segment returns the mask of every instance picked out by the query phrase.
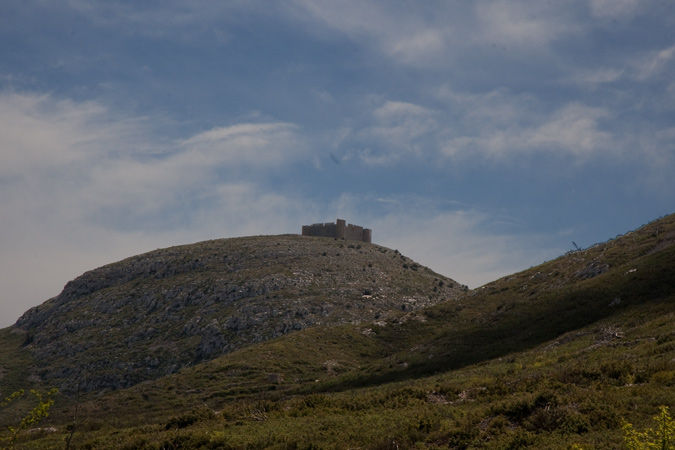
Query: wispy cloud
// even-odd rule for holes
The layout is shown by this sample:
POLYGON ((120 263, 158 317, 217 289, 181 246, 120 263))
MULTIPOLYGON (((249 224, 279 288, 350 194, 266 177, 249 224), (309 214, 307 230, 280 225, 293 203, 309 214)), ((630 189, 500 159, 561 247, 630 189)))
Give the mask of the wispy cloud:
POLYGON ((665 48, 651 51, 644 55, 640 55, 633 60, 633 68, 637 79, 643 81, 647 80, 656 76, 663 75, 670 76, 673 72, 672 68, 675 67, 675 45, 665 48))
POLYGON ((295 0, 295 14, 307 21, 319 22, 330 30, 362 43, 368 43, 373 50, 398 63, 418 67, 432 67, 449 66, 457 62, 458 58, 470 59, 477 47, 495 45, 508 46, 513 56, 521 51, 529 53, 535 49, 547 50, 548 45, 557 39, 579 32, 579 28, 572 19, 574 15, 568 8, 534 1, 513 0, 494 2, 479 2, 472 4, 440 2, 427 2, 423 5, 406 5, 372 1, 356 1, 340 2, 295 0))
POLYGON ((481 32, 476 34, 484 41, 516 50, 521 49, 529 51, 536 48, 546 49, 551 42, 575 32, 579 33, 579 27, 569 20, 569 10, 563 9, 551 3, 511 0, 512 1, 489 2, 476 2, 476 13, 478 25, 481 32))
POLYGON ((446 137, 440 151, 447 156, 460 157, 471 155, 481 155, 498 158, 552 151, 562 155, 567 154, 575 157, 577 163, 583 162, 591 156, 603 155, 610 149, 614 148, 615 140, 612 133, 603 127, 603 121, 611 117, 609 110, 585 105, 579 102, 568 103, 553 111, 546 111, 541 101, 530 95, 513 95, 506 91, 495 91, 484 94, 460 94, 444 88, 438 91, 438 98, 443 99, 458 111, 454 125, 447 127, 443 133, 446 137))
POLYGON ((220 127, 180 140, 165 140, 145 119, 125 118, 94 102, 77 102, 41 95, 11 93, 0 95, 0 145, 4 161, 0 168, 0 226, 1 232, 0 283, 3 287, 2 317, 17 317, 22 310, 57 294, 66 281, 93 267, 158 247, 216 237, 286 232, 292 231, 308 205, 306 200, 294 197, 268 185, 265 180, 270 171, 277 172, 304 155, 305 147, 293 125, 284 123, 242 124, 220 127))
MULTIPOLYGON (((72 203, 76 197, 82 206, 77 215, 114 213, 121 208, 127 214, 137 211, 137 216, 147 216, 169 207, 177 198, 203 195, 223 183, 240 182, 252 183, 251 176, 258 173, 257 182, 264 182, 264 171, 280 169, 306 156, 307 146, 297 134, 295 126, 283 123, 241 124, 216 128, 179 141, 165 141, 142 119, 121 119, 94 102, 77 103, 44 96, 10 94, 0 97, 1 139, 4 156, 0 176, 9 183, 24 184, 27 189, 44 189, 44 194, 59 194, 63 201, 72 203)), ((51 200, 47 200, 43 207, 50 209, 51 200)), ((37 197, 44 199, 51 195, 37 197)))
POLYGON ((613 144, 611 133, 603 130, 600 125, 601 120, 610 117, 610 112, 601 108, 590 107, 577 103, 571 103, 556 111, 543 123, 533 129, 526 129, 512 137, 517 141, 511 144, 512 149, 522 148, 526 150, 547 150, 552 149, 571 153, 577 156, 584 156, 596 152, 606 152, 613 144))
POLYGON ((78 104, 69 100, 56 100, 48 95, 1 93, 0 98, 0 133, 3 150, 3 163, 0 167, 0 176, 33 173, 37 175, 38 171, 71 166, 81 163, 88 159, 102 156, 100 152, 109 153, 118 151, 118 146, 127 144, 122 140, 134 136, 138 130, 138 121, 112 120, 103 106, 94 102, 86 102, 78 104), (99 126, 101 119, 110 121, 103 127, 99 126))
POLYGON ((408 65, 423 66, 436 64, 440 55, 448 56, 451 49, 448 44, 456 34, 454 26, 461 24, 450 16, 438 17, 433 15, 426 16, 424 10, 417 5, 406 6, 401 4, 394 5, 373 1, 353 1, 341 2, 296 0, 293 12, 300 20, 320 23, 321 27, 315 29, 317 33, 325 32, 325 27, 332 31, 353 40, 368 44, 374 50, 397 62, 408 65))
POLYGON ((211 165, 215 163, 223 163, 229 165, 239 165, 244 164, 248 166, 267 167, 288 164, 307 153, 306 145, 299 140, 296 133, 298 127, 292 124, 284 123, 269 123, 255 124, 249 123, 225 127, 219 127, 200 133, 185 140, 179 144, 188 151, 185 157, 191 162, 200 161, 211 165))
POLYGON ((442 157, 462 158, 479 156, 498 159, 547 152, 573 156, 577 163, 583 163, 590 157, 604 155, 609 149, 617 149, 613 133, 603 128, 603 122, 611 118, 611 113, 606 109, 588 106, 578 102, 571 102, 553 111, 545 111, 542 104, 534 97, 527 95, 513 95, 503 91, 495 91, 484 94, 457 93, 443 88, 438 91, 437 99, 447 102, 448 109, 441 111, 406 102, 387 101, 372 111, 373 124, 362 129, 352 135, 347 145, 351 145, 364 163, 374 165, 401 163, 403 156, 407 164, 411 158, 424 158, 443 164, 442 157))
POLYGON ((407 102, 388 101, 373 110, 372 115, 373 124, 359 131, 355 138, 357 142, 370 143, 377 146, 377 150, 367 147, 357 150, 358 156, 363 162, 369 165, 385 165, 397 163, 404 157, 418 156, 424 152, 424 140, 430 136, 439 126, 436 119, 437 113, 430 109, 407 102))

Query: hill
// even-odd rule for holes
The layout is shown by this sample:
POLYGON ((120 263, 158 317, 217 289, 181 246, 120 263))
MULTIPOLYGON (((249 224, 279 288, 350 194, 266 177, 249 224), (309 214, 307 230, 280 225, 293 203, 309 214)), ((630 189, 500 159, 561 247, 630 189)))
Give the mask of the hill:
POLYGON ((454 281, 423 267, 394 250, 375 245, 341 240, 284 235, 217 240, 153 251, 93 270, 68 283, 59 295, 28 311, 16 323, 12 333, 23 334, 24 343, 34 361, 34 368, 29 378, 70 392, 125 388, 145 380, 157 378, 249 345, 310 327, 385 320, 396 311, 417 309, 458 296, 466 289, 454 281))
MULTIPOLYGON (((400 302, 377 317, 364 315, 362 322, 349 315, 260 342, 251 342, 225 354, 190 364, 167 376, 146 380, 126 389, 109 392, 96 391, 78 396, 62 395, 50 419, 57 432, 26 435, 22 444, 31 449, 62 445, 70 430, 77 430, 72 441, 81 448, 117 448, 140 449, 181 448, 233 449, 256 448, 405 448, 506 449, 529 448, 570 449, 573 443, 596 449, 622 449, 622 420, 644 427, 663 405, 675 405, 675 215, 668 216, 610 241, 564 255, 556 259, 467 292, 454 284, 441 302, 438 289, 448 289, 451 282, 404 259, 396 251, 375 247, 371 249, 387 257, 397 275, 385 289, 400 293, 418 281, 418 289, 432 286, 429 307, 402 310, 400 302), (398 286, 398 276, 409 277, 398 286)), ((18 327, 0 331, 5 357, 28 364, 18 327)), ((375 296, 372 285, 357 288, 355 295, 375 296), (360 288, 371 289, 371 294, 358 293, 360 288)), ((321 241, 338 252, 347 254, 338 241, 321 241)))

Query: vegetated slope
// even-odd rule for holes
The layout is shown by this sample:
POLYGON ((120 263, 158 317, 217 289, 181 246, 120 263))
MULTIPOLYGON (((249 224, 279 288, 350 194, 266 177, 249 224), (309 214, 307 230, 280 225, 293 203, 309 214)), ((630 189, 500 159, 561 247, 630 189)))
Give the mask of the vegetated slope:
POLYGON ((129 387, 144 380, 157 378, 249 345, 317 325, 334 325, 386 319, 395 311, 419 309, 458 295, 467 288, 406 258, 397 251, 371 244, 332 239, 284 235, 217 240, 153 251, 90 271, 67 284, 61 294, 26 312, 13 327, 13 333, 25 332, 25 341, 35 362, 34 379, 70 392, 129 387))
POLYGON ((344 390, 450 371, 528 350, 554 341, 561 336, 619 316, 625 317, 625 311, 670 301, 675 292, 675 215, 671 215, 625 235, 587 249, 568 253, 554 260, 496 281, 462 295, 423 309, 401 312, 353 327, 319 328, 241 351, 213 362, 207 367, 193 369, 192 373, 201 372, 189 384, 205 395, 236 399, 248 394, 270 389, 300 392, 309 380, 313 390, 344 390), (210 370, 229 374, 225 385, 202 381, 216 378, 208 374, 210 370), (242 366, 247 379, 237 379, 237 373, 242 366))
POLYGON ((621 312, 627 308, 661 301, 675 294, 675 215, 670 215, 610 241, 582 250, 570 252, 558 258, 527 270, 501 279, 474 290, 462 297, 410 314, 417 319, 375 329, 377 338, 396 348, 386 360, 375 363, 356 378, 362 382, 372 383, 453 369, 526 350, 555 339, 562 334, 587 326, 621 312))
MULTIPOLYGON (((340 391, 326 390, 326 380, 340 375, 331 374, 327 365, 312 364, 319 356, 309 352, 307 334, 317 337, 318 327, 272 341, 254 345, 159 380, 147 382, 80 404, 76 444, 85 448, 114 448, 143 449, 178 448, 235 449, 258 448, 389 448, 470 449, 539 448, 568 450, 574 442, 588 449, 623 449, 621 427, 623 418, 643 429, 662 405, 675 406, 675 363, 672 352, 675 345, 674 296, 659 301, 630 307, 612 316, 526 351, 429 376, 340 391), (280 370, 286 374, 303 372, 305 389, 282 389, 296 380, 278 376, 264 377, 268 370, 280 370), (277 353, 294 348, 300 346, 284 360, 277 353), (314 369, 319 383, 307 377, 314 369)), ((63 443, 64 430, 30 444, 25 448, 45 448, 63 443)), ((72 421, 74 407, 54 413, 52 425, 61 430, 72 421)), ((342 327, 324 328, 344 350, 365 344, 333 333, 342 327)))
MULTIPOLYGON (((95 448, 298 448, 312 445, 330 448, 534 448, 569 449, 574 442, 588 449, 620 449, 622 418, 643 426, 662 404, 675 406, 675 216, 669 216, 609 242, 567 254, 555 260, 502 279, 460 297, 423 310, 399 313, 370 323, 311 328, 270 341, 255 344, 172 375, 82 403, 91 433, 82 432, 79 443, 95 448), (111 417, 125 417, 114 428, 105 428, 111 417), (144 425, 120 432, 131 425, 144 425)), ((73 406, 54 415, 57 422, 72 414, 73 406)), ((57 443, 59 436, 45 438, 57 443)))
MULTIPOLYGON (((284 348, 286 353, 269 351, 267 363, 247 364, 251 374, 256 372, 266 389, 277 383, 276 389, 294 388, 295 372, 305 371, 309 380, 320 380, 312 389, 341 390, 413 378, 432 373, 442 373, 524 351, 555 341, 562 335, 608 320, 632 308, 646 308, 653 303, 667 302, 675 293, 675 215, 671 215, 623 236, 587 249, 568 253, 556 259, 519 273, 508 276, 462 295, 423 309, 398 313, 357 327, 333 329, 329 332, 322 329, 311 330, 311 338, 303 334, 276 342, 277 348, 284 348), (307 357, 296 357, 297 366, 284 359, 286 354, 293 354, 296 346, 304 347, 307 357), (265 382, 264 374, 277 373, 286 383, 265 382)), ((248 349, 245 353, 266 351, 266 346, 248 349)), ((238 354, 220 363, 226 366, 239 358, 238 354)), ((238 364, 251 359, 246 355, 238 364)))

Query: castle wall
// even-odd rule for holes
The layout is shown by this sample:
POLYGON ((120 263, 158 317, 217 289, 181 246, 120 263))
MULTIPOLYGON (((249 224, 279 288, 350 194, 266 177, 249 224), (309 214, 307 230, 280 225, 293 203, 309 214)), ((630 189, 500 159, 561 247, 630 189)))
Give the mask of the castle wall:
POLYGON ((344 238, 348 240, 363 240, 363 227, 350 224, 346 227, 344 238))
POLYGON ((372 230, 363 228, 363 227, 346 223, 346 221, 341 219, 337 219, 336 223, 324 223, 302 226, 302 235, 305 236, 331 237, 339 239, 363 241, 364 242, 371 243, 372 237, 372 230))
POLYGON ((321 224, 315 224, 302 227, 302 235, 305 236, 330 237, 337 237, 337 228, 336 224, 332 223, 325 223, 321 224))

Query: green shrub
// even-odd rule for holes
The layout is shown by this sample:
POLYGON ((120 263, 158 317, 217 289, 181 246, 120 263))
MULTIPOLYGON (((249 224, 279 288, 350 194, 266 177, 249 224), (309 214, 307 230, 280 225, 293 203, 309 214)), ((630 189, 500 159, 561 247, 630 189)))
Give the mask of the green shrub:
MULTIPOLYGON (((657 426, 654 428, 649 428, 642 432, 635 430, 632 424, 624 421, 622 428, 623 432, 625 448, 627 450, 675 450, 675 422, 671 417, 666 406, 661 406, 659 409, 660 413, 653 418, 657 426)), ((573 443, 570 450, 585 450, 580 446, 573 443)))
POLYGON ((166 423, 165 428, 166 430, 175 429, 180 429, 188 427, 200 421, 212 420, 216 418, 215 412, 209 408, 203 407, 205 408, 198 408, 178 416, 172 418, 166 423))
MULTIPOLYGON (((37 398, 38 403, 20 422, 16 427, 8 426, 7 428, 10 433, 8 437, 0 437, 0 443, 5 442, 8 444, 3 448, 12 449, 21 431, 30 426, 38 424, 41 420, 49 416, 49 411, 54 402, 52 398, 58 391, 55 387, 46 393, 45 396, 34 390, 29 391, 37 398)), ((5 406, 14 401, 24 396, 25 392, 22 388, 21 390, 15 392, 3 401, 0 406, 5 406)))
POLYGON ((661 385, 667 386, 671 386, 675 385, 675 371, 660 371, 655 373, 651 376, 650 381, 661 385))
POLYGON ((659 414, 653 418, 657 425, 655 428, 649 428, 643 432, 636 431, 631 424, 626 422, 623 426, 624 438, 627 450, 675 450, 675 421, 670 417, 667 406, 661 406, 659 414))

